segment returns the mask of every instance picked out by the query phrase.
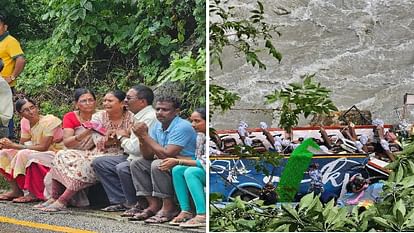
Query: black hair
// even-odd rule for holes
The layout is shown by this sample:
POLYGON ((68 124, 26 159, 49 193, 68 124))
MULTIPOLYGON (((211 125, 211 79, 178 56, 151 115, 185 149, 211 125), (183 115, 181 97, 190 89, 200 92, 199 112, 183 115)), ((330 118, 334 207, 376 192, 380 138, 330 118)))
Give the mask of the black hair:
POLYGON ((74 100, 77 102, 82 95, 90 93, 93 97, 95 101, 96 99, 96 97, 94 92, 88 89, 84 88, 77 88, 75 91, 74 96, 74 100))
POLYGON ((179 98, 171 96, 164 95, 164 96, 162 95, 157 98, 157 102, 167 102, 172 103, 173 107, 176 109, 180 108, 181 106, 181 102, 179 98))
POLYGON ((21 113, 21 112, 23 105, 24 105, 29 102, 36 106, 36 103, 32 100, 26 97, 25 98, 19 99, 16 101, 15 106, 17 112, 20 113, 21 113))
POLYGON ((122 100, 123 102, 126 96, 126 93, 122 91, 117 89, 117 90, 110 91, 106 94, 112 94, 121 102, 122 100))
POLYGON ((204 107, 200 107, 200 108, 195 109, 195 112, 199 113, 202 119, 205 120, 206 120, 206 111, 204 107))
POLYGON ((148 87, 144 85, 140 85, 140 84, 132 87, 137 93, 137 97, 140 99, 144 99, 146 100, 148 105, 152 105, 153 103, 154 98, 154 94, 151 88, 148 87))
POLYGON ((2 71, 4 67, 4 63, 2 59, 0 57, 0 73, 2 71))

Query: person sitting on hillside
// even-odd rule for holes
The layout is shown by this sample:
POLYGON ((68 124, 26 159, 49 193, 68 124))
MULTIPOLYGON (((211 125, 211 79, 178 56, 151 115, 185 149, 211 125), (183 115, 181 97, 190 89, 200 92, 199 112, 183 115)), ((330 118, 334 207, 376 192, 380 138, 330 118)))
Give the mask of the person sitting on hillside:
POLYGON ((12 190, 9 192, 0 195, 0 200, 11 200, 14 202, 22 203, 38 201, 44 198, 43 192, 44 190, 44 178, 51 167, 53 158, 58 150, 63 149, 63 142, 62 144, 63 132, 61 126, 61 120, 53 115, 40 115, 39 110, 34 101, 27 98, 16 100, 16 110, 22 118, 21 121, 21 137, 19 143, 15 143, 5 137, 0 140, 0 168, 0 172, 8 181, 12 190), (29 191, 28 195, 24 196, 22 189, 26 189, 29 191))
MULTIPOLYGON (((76 110, 66 113, 63 118, 63 142, 66 149, 73 149, 86 151, 87 150, 92 150, 95 146, 92 137, 93 130, 85 128, 82 124, 91 120, 92 116, 96 110, 96 98, 93 92, 84 88, 77 88, 74 93, 74 104, 76 110)), ((54 203, 61 195, 65 191, 65 187, 71 187, 77 184, 75 179, 59 175, 69 169, 75 169, 79 165, 76 161, 76 157, 67 157, 64 159, 55 158, 53 168, 48 176, 53 177, 46 183, 50 197, 46 202, 36 205, 35 208, 44 208, 54 203)), ((71 203, 76 206, 85 206, 89 205, 89 201, 85 193, 80 192, 76 198, 72 198, 71 203)))
POLYGON ((168 158, 168 160, 174 160, 178 165, 174 166, 172 170, 173 184, 181 210, 180 214, 171 221, 169 225, 178 225, 182 227, 198 227, 205 226, 206 222, 206 194, 204 189, 206 185, 206 173, 205 169, 206 159, 206 152, 205 148, 206 144, 206 112, 204 108, 199 108, 192 113, 190 118, 194 129, 198 132, 195 157, 191 160, 182 160, 174 158, 168 158), (191 197, 194 202, 196 210, 196 216, 192 219, 193 215, 191 211, 191 197))
POLYGON ((177 165, 177 161, 190 160, 195 153, 196 141, 197 134, 189 122, 179 117, 178 114, 180 110, 180 102, 178 98, 171 96, 159 96, 155 105, 157 119, 159 120, 150 131, 144 122, 139 122, 134 125, 134 131, 139 139, 142 157, 131 162, 131 171, 135 187, 137 191, 137 196, 141 196, 146 198, 148 202, 148 207, 128 220, 134 221, 143 220, 147 223, 162 223, 171 221, 180 212, 176 205, 175 198, 175 194, 170 169, 177 165))
MULTIPOLYGON (((139 146, 140 142, 131 127, 130 131, 122 130, 116 132, 117 136, 121 142, 121 146, 127 154, 121 155, 104 156, 97 158, 93 161, 92 165, 109 199, 110 205, 102 209, 104 211, 113 212, 129 208, 120 216, 124 217, 131 217, 140 212, 146 207, 145 200, 137 200, 136 191, 132 180, 132 176, 130 170, 130 162, 142 157, 139 146)), ((142 85, 137 85, 128 90, 125 100, 128 110, 134 113, 134 123, 143 122, 147 124, 150 129, 157 122, 155 110, 152 105, 154 97, 154 93, 149 87, 142 85)))

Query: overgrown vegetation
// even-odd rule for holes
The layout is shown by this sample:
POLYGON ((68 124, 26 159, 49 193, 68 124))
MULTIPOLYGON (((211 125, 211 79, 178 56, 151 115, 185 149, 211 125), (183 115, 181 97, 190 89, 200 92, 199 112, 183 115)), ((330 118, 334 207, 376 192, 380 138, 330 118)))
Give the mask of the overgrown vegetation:
MULTIPOLYGON (((179 79, 169 76, 168 80, 179 83, 173 86, 181 93, 185 108, 191 108, 205 104, 205 83, 204 75, 205 51, 205 0, 171 0, 163 1, 145 0, 141 1, 131 0, 45 0, 41 1, 29 0, 5 0, 0 3, 2 13, 10 16, 10 32, 21 41, 28 62, 23 73, 18 82, 18 90, 33 97, 43 104, 43 112, 61 115, 70 108, 72 93, 76 87, 87 87, 95 90, 99 96, 111 89, 119 89, 126 90, 134 84, 141 83, 158 88, 159 76, 167 69, 193 69, 200 73, 181 73, 179 79), (197 68, 191 63, 181 62, 184 57, 195 60, 197 68), (59 110, 50 106, 62 106, 59 110)), ((185 109, 184 115, 192 110, 185 109)))

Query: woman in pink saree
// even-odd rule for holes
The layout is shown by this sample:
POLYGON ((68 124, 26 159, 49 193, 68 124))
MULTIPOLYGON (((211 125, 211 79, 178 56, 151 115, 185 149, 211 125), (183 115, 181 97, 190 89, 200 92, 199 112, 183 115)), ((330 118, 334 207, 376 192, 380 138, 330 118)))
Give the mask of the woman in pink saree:
MULTIPOLYGON (((95 145, 92 139, 93 130, 85 128, 83 124, 90 121, 93 115, 96 111, 96 98, 93 92, 84 88, 77 88, 74 93, 74 102, 75 110, 65 114, 63 118, 63 142, 65 146, 65 149, 69 149, 85 151, 94 149, 95 145)), ((77 156, 72 157, 68 156, 63 158, 61 155, 59 152, 52 164, 59 164, 53 167, 45 179, 45 196, 49 199, 45 202, 34 206, 36 208, 42 208, 54 202, 65 191, 66 187, 71 187, 75 181, 71 179, 62 179, 62 176, 54 177, 55 169, 65 170, 70 169, 82 162, 77 156)), ((80 192, 71 199, 70 204, 78 207, 89 206, 89 201, 85 192, 80 192)))

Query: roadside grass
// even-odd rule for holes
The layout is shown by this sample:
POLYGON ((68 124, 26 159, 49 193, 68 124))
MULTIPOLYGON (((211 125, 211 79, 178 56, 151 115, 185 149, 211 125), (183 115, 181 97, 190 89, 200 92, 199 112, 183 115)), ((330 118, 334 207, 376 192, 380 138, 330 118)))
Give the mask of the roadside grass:
POLYGON ((3 176, 0 176, 0 190, 6 190, 10 187, 9 186, 7 182, 3 176))

